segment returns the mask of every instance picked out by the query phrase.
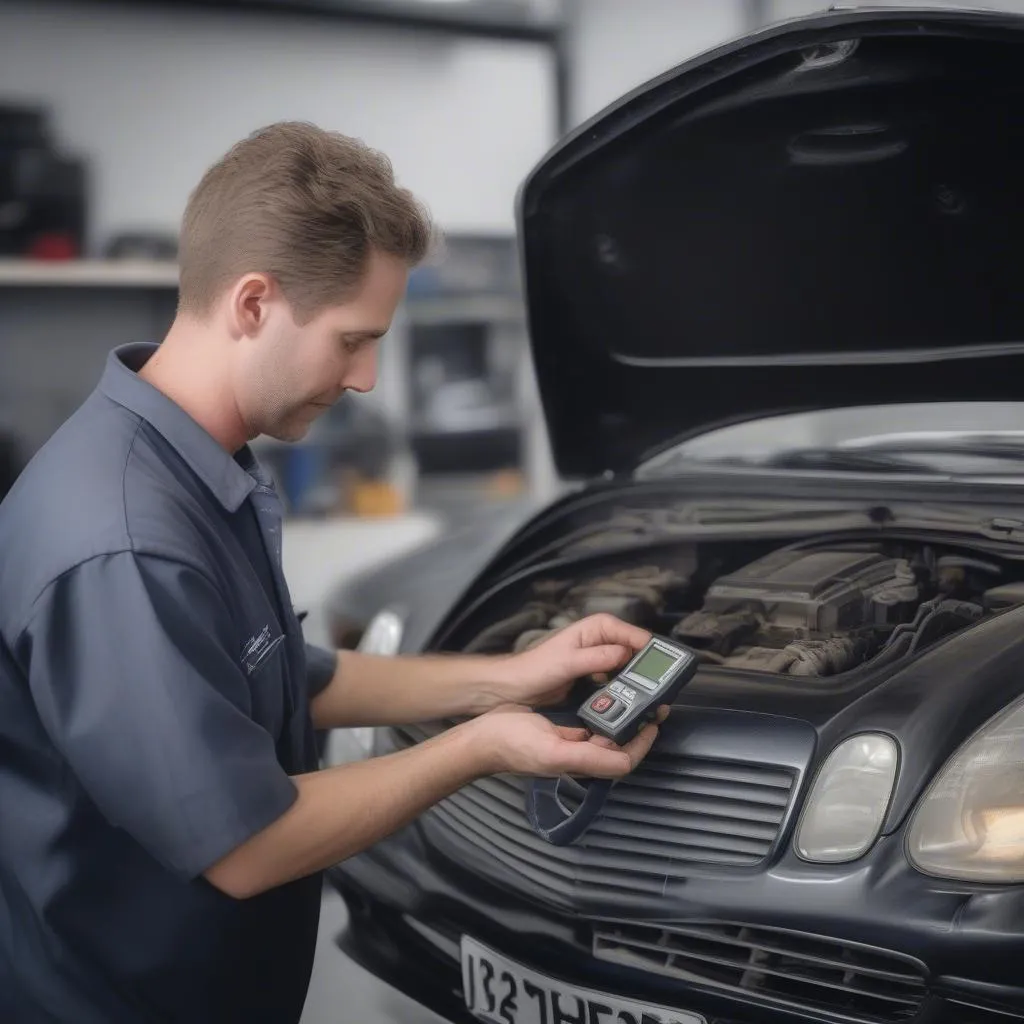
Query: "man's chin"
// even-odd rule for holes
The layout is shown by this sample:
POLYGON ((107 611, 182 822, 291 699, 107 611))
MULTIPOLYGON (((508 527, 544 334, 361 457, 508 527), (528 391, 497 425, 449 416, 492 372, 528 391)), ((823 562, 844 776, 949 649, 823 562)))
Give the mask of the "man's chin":
POLYGON ((272 429, 268 429, 263 432, 268 436, 282 442, 292 443, 303 440, 308 434, 314 422, 330 407, 316 403, 310 403, 275 424, 272 429))
POLYGON ((312 424, 308 422, 300 422, 298 423, 290 423, 276 428, 272 431, 265 432, 267 435, 275 440, 286 443, 295 443, 303 440, 308 434, 312 424))

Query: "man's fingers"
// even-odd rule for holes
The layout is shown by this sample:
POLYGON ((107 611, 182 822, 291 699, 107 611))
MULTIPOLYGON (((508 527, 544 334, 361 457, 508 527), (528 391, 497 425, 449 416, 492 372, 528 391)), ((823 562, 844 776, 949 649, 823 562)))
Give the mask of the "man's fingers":
POLYGON ((594 646, 584 646, 571 652, 570 672, 574 678, 598 674, 605 674, 622 666, 633 652, 620 644, 605 644, 594 646))
POLYGON ((633 769, 637 766, 649 752, 658 734, 658 726, 654 724, 648 724, 641 729, 634 738, 627 743, 622 749, 628 756, 633 769))
POLYGON ((565 763, 562 769, 563 773, 600 778, 618 778, 630 773, 649 751, 657 736, 657 726, 648 723, 626 746, 620 747, 603 737, 592 737, 588 742, 575 744, 566 748, 564 753, 565 763))
POLYGON ((628 773, 631 769, 630 757, 623 749, 617 748, 610 749, 598 746, 591 742, 576 743, 566 749, 561 770, 563 774, 592 778, 618 778, 628 773))
POLYGON ((618 645, 628 649, 629 654, 643 647, 651 638, 650 632, 606 613, 599 613, 586 617, 578 622, 581 643, 586 647, 596 647, 602 645, 618 645))
POLYGON ((589 730, 584 727, 556 726, 556 730, 563 739, 577 742, 585 740, 587 738, 589 730))
MULTIPOLYGON (((589 742, 593 745, 614 750, 626 749, 609 738, 596 734, 591 736, 589 742)), ((671 709, 669 705, 660 705, 656 713, 655 724, 659 725, 665 721, 669 715, 671 709)), ((564 727, 560 730, 566 738, 571 739, 581 738, 575 734, 582 733, 585 737, 587 730, 583 729, 578 730, 570 727, 564 727)))

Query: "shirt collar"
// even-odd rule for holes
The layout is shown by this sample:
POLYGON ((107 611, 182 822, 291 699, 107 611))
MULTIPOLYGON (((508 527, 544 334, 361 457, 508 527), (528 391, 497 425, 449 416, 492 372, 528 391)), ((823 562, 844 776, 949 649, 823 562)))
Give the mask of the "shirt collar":
POLYGON ((152 343, 133 343, 117 347, 109 353, 99 389, 106 397, 134 413, 150 424, 178 453, 228 511, 236 512, 258 483, 253 471, 248 473, 239 460, 247 466, 257 467, 258 463, 247 445, 235 459, 202 427, 178 405, 156 388, 138 376, 138 372, 159 345, 152 343))

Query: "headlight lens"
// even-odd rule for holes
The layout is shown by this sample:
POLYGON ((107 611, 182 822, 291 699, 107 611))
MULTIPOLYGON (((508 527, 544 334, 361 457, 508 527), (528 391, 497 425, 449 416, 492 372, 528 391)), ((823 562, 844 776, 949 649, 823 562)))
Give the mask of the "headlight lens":
POLYGON ((365 760, 372 756, 375 729, 371 727, 360 727, 358 728, 340 728, 331 730, 327 737, 324 750, 323 762, 326 767, 333 767, 365 760))
POLYGON ((988 721, 957 751, 938 774, 917 809, 908 832, 908 854, 913 864, 924 873, 967 881, 1024 882, 1024 701, 1017 701, 988 721))
POLYGON ((861 856, 872 844, 877 836, 891 797, 898 761, 898 747, 891 737, 881 734, 861 734, 846 740, 832 751, 817 776, 802 817, 796 838, 796 850, 801 857, 810 861, 833 863, 851 861, 861 856))
MULTIPOLYGON (((373 727, 332 729, 326 740, 323 760, 326 766, 331 767, 367 759, 372 756, 375 732, 373 727)), ((404 626, 402 617, 393 609, 383 609, 374 616, 361 637, 358 648, 361 652, 379 655, 394 655, 399 649, 404 626)))
POLYGON ((403 618, 397 611, 385 607, 372 618, 360 640, 358 650, 364 653, 380 655, 395 655, 399 650, 404 628, 403 618))

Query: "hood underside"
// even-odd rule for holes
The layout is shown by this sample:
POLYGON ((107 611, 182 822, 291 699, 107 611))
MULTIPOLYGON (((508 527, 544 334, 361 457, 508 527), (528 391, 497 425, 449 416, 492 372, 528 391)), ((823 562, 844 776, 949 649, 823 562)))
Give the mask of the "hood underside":
POLYGON ((518 214, 532 345, 557 468, 570 478, 626 471, 671 441, 727 423, 780 412, 874 403, 1017 399, 1024 370, 1024 292, 1020 251, 1024 225, 1024 17, 974 12, 878 10, 839 13, 784 23, 695 59, 635 91, 569 136, 536 168, 520 190, 518 214))

